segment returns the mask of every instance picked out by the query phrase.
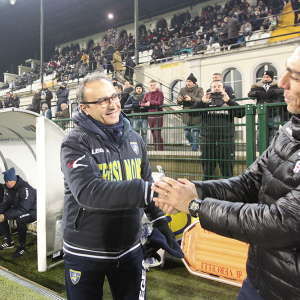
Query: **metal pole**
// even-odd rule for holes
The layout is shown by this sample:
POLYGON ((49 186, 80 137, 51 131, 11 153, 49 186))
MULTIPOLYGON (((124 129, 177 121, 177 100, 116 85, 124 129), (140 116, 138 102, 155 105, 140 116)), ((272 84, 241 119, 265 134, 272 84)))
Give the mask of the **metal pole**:
POLYGON ((138 33, 138 0, 134 0, 134 10, 135 28, 135 62, 137 66, 139 63, 139 49, 138 40, 139 42, 138 33))
POLYGON ((41 13, 40 30, 40 66, 41 66, 40 70, 40 74, 41 84, 43 83, 43 71, 44 53, 44 17, 43 4, 43 0, 40 0, 41 6, 41 10, 40 15, 41 13))

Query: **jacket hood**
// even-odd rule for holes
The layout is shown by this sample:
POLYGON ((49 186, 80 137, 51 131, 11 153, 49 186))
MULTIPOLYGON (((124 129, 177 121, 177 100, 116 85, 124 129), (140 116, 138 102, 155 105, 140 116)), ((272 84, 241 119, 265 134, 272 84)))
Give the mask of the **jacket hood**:
MULTIPOLYGON (((263 83, 264 84, 262 81, 262 80, 258 82, 252 86, 252 88, 263 87, 263 83)), ((272 79, 274 80, 270 83, 271 86, 278 85, 278 81, 276 79, 272 79)))

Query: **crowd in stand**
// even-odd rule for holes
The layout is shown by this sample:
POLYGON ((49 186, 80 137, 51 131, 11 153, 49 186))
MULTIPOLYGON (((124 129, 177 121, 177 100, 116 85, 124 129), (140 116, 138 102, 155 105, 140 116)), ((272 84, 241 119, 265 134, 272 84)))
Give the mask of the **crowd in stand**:
MULTIPOLYGON (((284 0, 258 0, 256 6, 252 6, 245 0, 230 0, 222 7, 217 4, 203 8, 201 14, 196 13, 192 16, 189 10, 174 15, 169 25, 161 16, 157 23, 157 28, 147 30, 142 28, 138 37, 139 51, 152 50, 152 60, 168 57, 185 52, 196 54, 203 53, 209 44, 218 43, 223 46, 241 43, 246 35, 250 35, 255 31, 269 31, 275 28, 278 16, 282 11, 285 4, 284 0)), ((131 33, 123 32, 119 38, 115 29, 111 28, 100 43, 81 50, 73 45, 66 46, 60 54, 57 49, 49 62, 43 65, 44 75, 55 74, 55 78, 59 81, 77 80, 84 77, 92 71, 118 72, 123 71, 123 61, 126 67, 125 78, 132 82, 133 70, 135 64, 131 58, 134 54, 136 39, 131 33)), ((39 79, 40 65, 35 63, 34 68, 29 72, 17 77, 11 86, 12 90, 17 90, 39 79)), ((10 85, 6 82, 0 89, 5 89, 10 85)))

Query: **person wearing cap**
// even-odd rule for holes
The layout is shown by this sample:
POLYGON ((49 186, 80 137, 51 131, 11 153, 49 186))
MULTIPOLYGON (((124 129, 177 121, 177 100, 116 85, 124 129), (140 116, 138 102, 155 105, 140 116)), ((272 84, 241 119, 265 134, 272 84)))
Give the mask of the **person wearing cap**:
POLYGON ((15 174, 15 168, 11 168, 3 173, 5 182, 3 202, 0 205, 0 229, 4 237, 2 244, 0 246, 0 250, 2 250, 14 248, 14 242, 11 237, 8 220, 15 220, 17 225, 19 244, 16 250, 11 257, 16 259, 26 253, 25 243, 26 241, 27 224, 36 221, 37 216, 36 205, 36 190, 25 181, 18 175, 15 174))
POLYGON ((147 144, 147 134, 148 120, 148 116, 143 115, 143 113, 148 112, 147 108, 141 106, 142 101, 145 95, 145 92, 142 84, 138 83, 135 87, 135 91, 132 92, 124 106, 125 109, 132 109, 134 113, 140 114, 138 116, 134 116, 133 119, 133 129, 142 136, 142 138, 145 144, 147 144))
MULTIPOLYGON (((274 72, 270 70, 264 71, 264 73, 261 81, 258 82, 251 87, 251 91, 248 93, 248 97, 253 97, 257 99, 257 104, 264 103, 271 103, 284 102, 284 98, 283 96, 284 90, 278 87, 278 81, 274 77, 274 72)), ((270 145, 275 134, 279 128, 279 122, 281 122, 281 113, 280 113, 283 108, 279 107, 268 107, 268 123, 276 123, 269 126, 269 145, 270 145)), ((257 147, 259 151, 259 134, 257 134, 257 147)))
MULTIPOLYGON (((186 109, 190 109, 192 105, 201 100, 204 94, 203 89, 196 84, 197 80, 191 72, 186 81, 186 87, 181 88, 179 94, 177 101, 177 105, 182 105, 184 110, 186 109)), ((184 134, 186 138, 192 147, 192 151, 196 151, 198 150, 201 121, 200 115, 198 114, 189 115, 189 113, 182 113, 182 121, 184 125, 184 134)))
POLYGON ((45 102, 42 106, 42 116, 43 116, 51 120, 52 118, 52 113, 51 109, 49 109, 47 104, 45 102))
POLYGON ((46 84, 47 83, 42 83, 42 87, 38 94, 38 102, 39 100, 41 104, 46 103, 51 110, 51 99, 53 98, 53 94, 52 93, 48 88, 46 84))
POLYGON ((62 82, 60 85, 60 86, 56 93, 57 99, 57 111, 58 113, 61 109, 61 104, 64 103, 68 103, 69 94, 70 90, 67 88, 67 84, 66 82, 62 82))

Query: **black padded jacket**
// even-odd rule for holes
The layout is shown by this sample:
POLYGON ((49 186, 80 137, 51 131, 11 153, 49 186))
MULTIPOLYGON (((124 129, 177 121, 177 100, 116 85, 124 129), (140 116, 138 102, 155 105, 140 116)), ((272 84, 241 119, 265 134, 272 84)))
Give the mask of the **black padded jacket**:
POLYGON ((234 178, 216 181, 195 182, 199 198, 204 200, 200 206, 199 219, 203 228, 226 237, 233 238, 250 244, 247 263, 247 275, 251 282, 265 300, 283 300, 300 299, 300 114, 292 117, 291 121, 285 124, 277 134, 269 148, 249 167, 243 175, 234 178))

